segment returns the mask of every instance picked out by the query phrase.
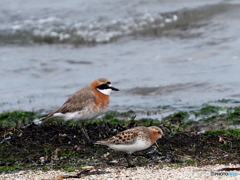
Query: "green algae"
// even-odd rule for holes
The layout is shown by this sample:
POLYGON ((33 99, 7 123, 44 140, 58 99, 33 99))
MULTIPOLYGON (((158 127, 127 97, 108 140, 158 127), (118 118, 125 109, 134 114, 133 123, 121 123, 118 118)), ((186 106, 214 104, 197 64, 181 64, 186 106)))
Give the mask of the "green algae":
POLYGON ((207 105, 203 107, 199 110, 194 112, 194 113, 196 117, 201 116, 205 116, 210 115, 214 113, 218 114, 218 112, 226 109, 226 108, 215 106, 207 105))
POLYGON ((189 118, 189 113, 188 112, 180 111, 178 112, 177 112, 164 118, 165 119, 172 119, 177 118, 182 121, 183 121, 189 118))
POLYGON ((33 120, 34 119, 38 117, 36 113, 32 112, 18 111, 13 111, 11 112, 6 112, 2 114, 0 114, 0 127, 6 128, 7 127, 20 127, 24 125, 26 125, 32 122, 33 120))
MULTIPOLYGON (((176 112, 167 116, 162 119, 155 119, 147 118, 135 119, 136 113, 132 110, 124 112, 120 112, 114 111, 108 112, 98 119, 94 119, 90 121, 84 122, 86 125, 95 123, 97 124, 101 124, 105 123, 126 125, 130 123, 136 123, 139 125, 147 126, 151 125, 156 125, 165 124, 166 127, 170 125, 174 125, 178 124, 179 126, 183 128, 187 126, 192 124, 192 121, 202 121, 212 123, 216 123, 220 121, 225 121, 229 125, 231 124, 236 125, 240 124, 240 108, 230 108, 207 105, 196 111, 188 111, 190 112, 182 111, 176 112)), ((15 111, 10 112, 6 112, 0 115, 0 127, 4 128, 9 127, 20 127, 32 123, 34 119, 39 119, 40 116, 36 112, 15 111)), ((43 123, 52 124, 50 123, 66 124, 74 126, 79 126, 82 124, 79 122, 75 122, 71 121, 65 122, 64 120, 57 118, 53 118, 48 120, 43 123)))
POLYGON ((203 134, 206 135, 210 135, 214 134, 221 135, 233 135, 231 136, 235 139, 239 139, 240 137, 240 129, 229 129, 221 130, 223 129, 219 130, 221 129, 215 129, 217 130, 212 130, 204 132, 203 134))
POLYGON ((236 119, 236 117, 239 121, 240 117, 240 108, 235 108, 233 112, 231 112, 228 118, 231 119, 236 119))
MULTIPOLYGON (((240 146, 240 130, 236 128, 234 129, 221 129, 209 130, 202 134, 195 134, 195 131, 186 132, 187 127, 193 127, 197 125, 201 122, 215 124, 219 124, 219 121, 228 125, 234 125, 239 124, 240 108, 226 108, 206 106, 197 111, 186 112, 182 111, 174 113, 160 120, 158 119, 144 118, 136 120, 134 111, 129 111, 121 113, 117 112, 108 112, 100 118, 85 122, 86 128, 90 137, 94 141, 101 140, 112 136, 121 131, 137 126, 148 126, 155 125, 163 128, 165 136, 150 148, 144 151, 135 153, 139 156, 132 156, 133 161, 138 166, 144 166, 150 164, 158 164, 160 157, 161 163, 166 163, 194 164, 203 165, 201 164, 226 163, 233 163, 238 159, 240 146), (219 137, 223 138, 223 142, 219 142, 219 137), (201 121, 194 121, 194 117, 201 121), (230 156, 225 158, 226 153, 230 156), (220 154, 224 152, 224 156, 220 154)), ((108 147, 99 145, 85 144, 81 131, 81 123, 77 122, 65 122, 61 119, 51 118, 39 126, 32 123, 34 119, 39 118, 39 114, 32 112, 14 111, 0 114, 0 172, 17 171, 24 169, 41 169, 45 170, 58 169, 63 169, 67 171, 72 171, 78 169, 83 166, 89 166, 106 167, 111 165, 120 166, 126 164, 125 160, 120 153, 109 149, 108 147), (118 160, 117 164, 109 163, 118 160)))

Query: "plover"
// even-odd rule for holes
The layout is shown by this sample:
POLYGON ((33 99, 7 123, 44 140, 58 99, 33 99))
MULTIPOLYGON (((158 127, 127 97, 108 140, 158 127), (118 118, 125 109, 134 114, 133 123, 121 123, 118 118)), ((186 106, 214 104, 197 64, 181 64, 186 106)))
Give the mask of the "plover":
POLYGON ((128 167, 132 167, 134 166, 129 159, 129 155, 137 151, 140 151, 148 148, 160 138, 163 136, 163 132, 159 127, 155 126, 146 127, 142 126, 132 128, 121 132, 114 136, 108 139, 102 141, 98 141, 94 144, 99 144, 108 146, 108 147, 117 151, 121 151, 125 152, 125 156, 128 164, 128 167))
POLYGON ((102 114, 107 107, 109 103, 109 96, 112 91, 118 91, 120 90, 112 86, 110 81, 108 79, 104 78, 100 78, 95 80, 90 84, 81 89, 68 98, 68 100, 57 110, 46 115, 42 120, 43 121, 44 121, 51 118, 61 118, 65 120, 66 121, 80 121, 81 123, 81 129, 86 139, 90 142, 90 139, 86 130, 84 127, 84 122, 92 119, 102 114))

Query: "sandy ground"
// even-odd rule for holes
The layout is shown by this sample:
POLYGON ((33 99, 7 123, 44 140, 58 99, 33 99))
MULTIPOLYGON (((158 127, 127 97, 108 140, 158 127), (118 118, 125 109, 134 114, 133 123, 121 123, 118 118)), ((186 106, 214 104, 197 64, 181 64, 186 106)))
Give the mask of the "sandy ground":
MULTIPOLYGON (((215 180, 229 179, 234 180, 240 179, 240 171, 218 171, 219 169, 228 167, 229 168, 236 167, 240 167, 240 164, 236 165, 231 164, 227 165, 221 165, 217 164, 212 166, 196 167, 192 166, 182 167, 165 167, 161 168, 157 167, 147 167, 127 168, 117 167, 113 168, 99 169, 100 172, 105 172, 104 174, 100 174, 88 175, 82 176, 81 179, 90 180, 100 179, 109 180, 113 179, 130 180, 139 180, 143 179, 160 180, 215 180)), ((69 179, 65 177, 67 177, 70 175, 75 175, 80 172, 71 172, 71 173, 60 171, 46 171, 48 172, 40 171, 21 171, 16 173, 2 174, 0 176, 0 180, 27 180, 25 179, 32 180, 54 180, 69 179)), ((80 178, 68 178, 72 180, 76 180, 80 178)), ((96 170, 92 170, 89 172, 96 172, 96 170)))

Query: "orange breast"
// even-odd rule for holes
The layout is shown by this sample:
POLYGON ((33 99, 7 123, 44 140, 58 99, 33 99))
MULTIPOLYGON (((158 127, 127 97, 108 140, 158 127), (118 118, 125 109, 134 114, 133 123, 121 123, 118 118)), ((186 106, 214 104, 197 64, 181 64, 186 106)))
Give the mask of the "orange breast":
POLYGON ((96 104, 95 108, 97 109, 101 108, 99 109, 104 109, 108 106, 109 102, 109 96, 104 94, 100 92, 95 89, 94 92, 96 96, 95 104, 96 104))

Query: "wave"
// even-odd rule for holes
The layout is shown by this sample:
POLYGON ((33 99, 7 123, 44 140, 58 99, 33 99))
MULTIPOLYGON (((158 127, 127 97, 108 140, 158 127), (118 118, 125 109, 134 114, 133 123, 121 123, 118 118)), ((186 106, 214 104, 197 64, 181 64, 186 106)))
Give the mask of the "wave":
POLYGON ((5 26, 0 28, 0 45, 9 44, 31 44, 35 43, 62 44, 85 45, 89 45, 101 43, 110 43, 124 37, 165 36, 169 30, 180 29, 184 30, 188 28, 196 28, 199 26, 191 26, 201 21, 209 18, 217 14, 225 12, 235 7, 233 4, 219 4, 206 6, 194 9, 185 9, 174 12, 165 13, 145 14, 139 17, 131 17, 124 19, 113 20, 106 22, 96 21, 92 23, 83 23, 75 21, 73 22, 68 22, 56 17, 49 17, 45 19, 29 20, 25 20, 13 23, 14 25, 5 26))

